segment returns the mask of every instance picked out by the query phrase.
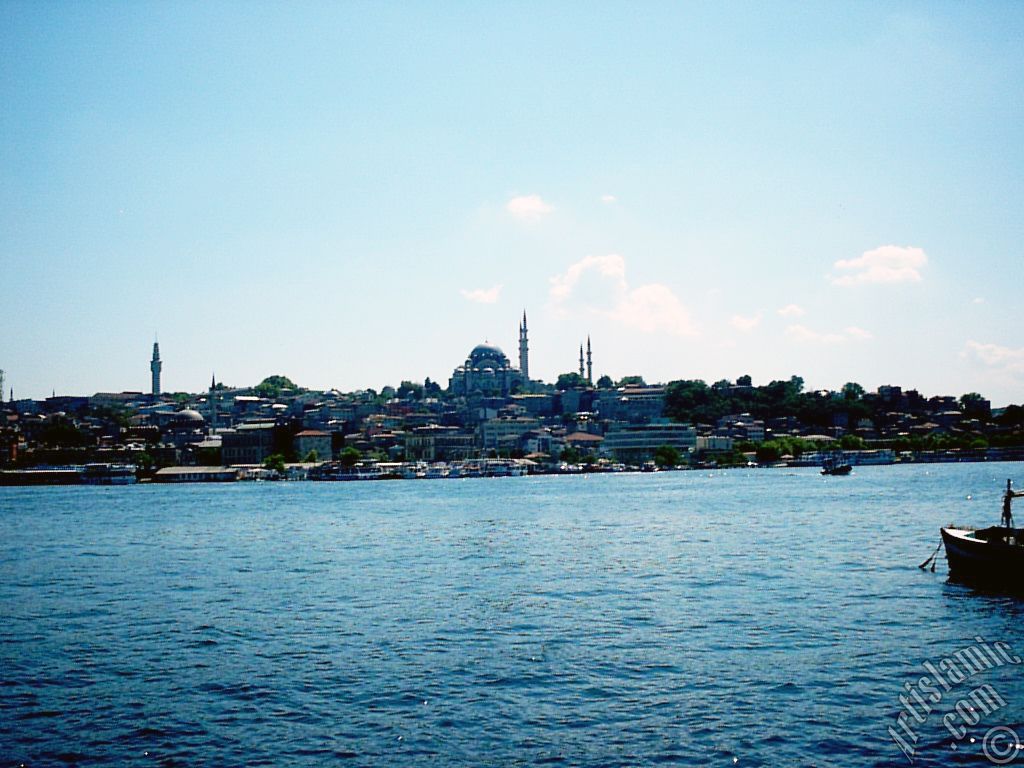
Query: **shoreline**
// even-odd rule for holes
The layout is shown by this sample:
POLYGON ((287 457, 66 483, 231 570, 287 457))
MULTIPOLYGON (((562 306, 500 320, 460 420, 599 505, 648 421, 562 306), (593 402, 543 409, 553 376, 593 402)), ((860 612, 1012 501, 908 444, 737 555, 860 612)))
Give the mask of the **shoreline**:
MULTIPOLYGON (((811 469, 820 467, 820 462, 801 459, 771 463, 723 464, 704 462, 692 465, 656 466, 651 462, 641 465, 629 465, 621 463, 591 463, 543 465, 524 459, 480 459, 460 462, 400 462, 369 464, 343 467, 335 462, 286 464, 284 473, 258 465, 208 466, 178 466, 161 468, 152 474, 140 473, 133 464, 102 464, 43 466, 0 471, 0 487, 20 487, 66 485, 112 485, 256 482, 357 482, 395 480, 434 480, 589 474, 648 474, 660 472, 716 471, 740 469, 811 469)), ((849 454, 853 467, 931 464, 989 463, 1024 461, 1024 450, 1000 456, 952 455, 947 452, 929 452, 883 460, 873 457, 859 461, 856 454, 849 454)))

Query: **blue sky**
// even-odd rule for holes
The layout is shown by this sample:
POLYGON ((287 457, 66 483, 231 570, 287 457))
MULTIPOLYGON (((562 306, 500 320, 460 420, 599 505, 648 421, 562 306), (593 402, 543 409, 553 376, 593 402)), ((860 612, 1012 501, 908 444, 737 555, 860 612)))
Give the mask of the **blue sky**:
POLYGON ((592 337, 596 374, 715 380, 750 373, 758 383, 799 373, 811 388, 896 383, 930 393, 984 392, 997 404, 1024 401, 1021 270, 1024 241, 1024 6, 1012 3, 280 3, 7 3, 0 5, 0 267, 5 308, 0 363, 17 397, 147 388, 149 346, 159 333, 166 390, 199 390, 211 377, 240 386, 280 372, 309 387, 351 389, 430 377, 443 383, 476 343, 488 339, 514 357, 520 312, 529 314, 532 375, 549 380, 575 367, 580 341, 592 337))

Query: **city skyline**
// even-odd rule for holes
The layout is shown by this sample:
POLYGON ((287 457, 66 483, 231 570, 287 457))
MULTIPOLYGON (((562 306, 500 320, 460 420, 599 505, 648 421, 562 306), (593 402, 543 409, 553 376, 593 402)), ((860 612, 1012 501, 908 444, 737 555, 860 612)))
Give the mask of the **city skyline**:
POLYGON ((1024 70, 1024 11, 1012 4, 806 7, 793 3, 760 9, 736 4, 632 7, 525 4, 506 8, 299 5, 298 10, 261 6, 242 16, 235 6, 4 6, 1 39, 0 244, 7 308, 0 363, 17 398, 147 388, 141 357, 159 332, 165 391, 203 391, 211 375, 243 387, 280 373, 309 388, 352 390, 427 378, 443 384, 474 345, 488 340, 516 358, 513 324, 525 306, 530 317, 530 376, 547 381, 577 370, 580 340, 594 339, 594 377, 642 374, 647 380, 804 377, 810 389, 896 384, 930 393, 980 392, 998 406, 1024 400, 1024 346, 1015 332, 1024 319, 1016 287, 1021 261, 1024 106, 1017 95, 1024 70))

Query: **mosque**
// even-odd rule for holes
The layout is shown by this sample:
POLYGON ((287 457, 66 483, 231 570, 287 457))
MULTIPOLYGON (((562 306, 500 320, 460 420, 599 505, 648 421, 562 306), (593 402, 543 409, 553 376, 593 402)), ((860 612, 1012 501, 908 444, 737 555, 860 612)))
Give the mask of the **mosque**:
POLYGON ((505 396, 516 391, 525 391, 529 384, 528 337, 526 314, 524 310, 522 321, 519 327, 519 368, 513 367, 509 359, 499 347, 485 342, 474 347, 463 364, 454 369, 449 384, 449 391, 457 395, 464 395, 476 393, 505 396))

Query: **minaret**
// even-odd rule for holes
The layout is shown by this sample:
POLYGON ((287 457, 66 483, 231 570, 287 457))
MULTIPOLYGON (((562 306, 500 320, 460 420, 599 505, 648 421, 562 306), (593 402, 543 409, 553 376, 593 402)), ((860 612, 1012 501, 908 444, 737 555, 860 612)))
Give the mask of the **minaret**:
POLYGON ((585 375, 584 362, 584 355, 583 346, 581 343, 579 351, 579 375, 582 379, 585 375))
POLYGON ((155 341, 153 345, 152 359, 150 365, 152 380, 152 396, 155 398, 161 394, 161 383, 160 378, 162 367, 162 363, 160 358, 158 342, 155 341))
POLYGON ((519 332, 519 366, 525 383, 529 381, 528 354, 527 319, 525 310, 524 309, 522 322, 519 332))
POLYGON ((217 426, 217 414, 216 391, 216 387, 215 374, 212 374, 210 388, 208 397, 210 410, 210 430, 211 434, 216 432, 217 426))
POLYGON ((592 365, 591 344, 589 335, 588 334, 587 343, 586 358, 587 372, 587 376, 586 376, 588 384, 593 384, 592 373, 592 365))

